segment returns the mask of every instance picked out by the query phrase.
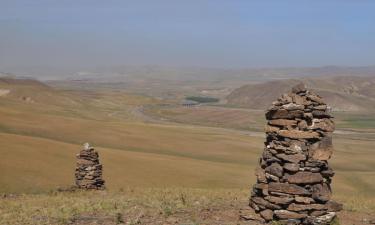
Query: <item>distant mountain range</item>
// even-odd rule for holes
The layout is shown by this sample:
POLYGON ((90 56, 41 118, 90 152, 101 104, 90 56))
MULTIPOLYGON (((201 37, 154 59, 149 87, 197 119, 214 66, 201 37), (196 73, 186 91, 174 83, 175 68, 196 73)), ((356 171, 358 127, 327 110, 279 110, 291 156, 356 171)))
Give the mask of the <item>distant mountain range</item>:
POLYGON ((350 67, 336 66, 312 67, 265 68, 215 68, 164 66, 113 66, 109 67, 102 67, 81 69, 69 69, 36 67, 28 68, 0 68, 0 74, 14 74, 42 79, 45 80, 51 79, 58 80, 93 80, 101 82, 114 82, 132 79, 148 79, 159 80, 182 81, 205 81, 218 82, 253 81, 279 79, 304 77, 333 76, 375 76, 375 66, 350 67))

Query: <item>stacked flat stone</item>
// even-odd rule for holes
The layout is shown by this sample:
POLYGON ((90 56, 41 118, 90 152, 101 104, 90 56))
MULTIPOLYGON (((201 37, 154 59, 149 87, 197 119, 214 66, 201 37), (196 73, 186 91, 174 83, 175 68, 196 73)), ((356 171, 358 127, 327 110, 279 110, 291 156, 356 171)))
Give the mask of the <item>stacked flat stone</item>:
POLYGON ((283 95, 270 107, 266 113, 267 124, 265 129, 266 135, 265 147, 260 160, 260 165, 256 171, 257 182, 254 186, 250 200, 250 206, 266 221, 279 221, 288 224, 327 224, 333 220, 337 211, 342 210, 342 205, 331 199, 331 181, 334 173, 328 162, 333 151, 332 142, 332 136, 335 126, 327 106, 323 101, 321 97, 306 89, 302 83, 292 88, 291 92, 283 95))
POLYGON ((99 162, 99 157, 98 152, 93 149, 95 148, 90 147, 88 143, 86 143, 83 148, 77 156, 77 164, 75 174, 75 182, 77 187, 83 189, 95 189, 100 190, 105 188, 104 183, 106 182, 102 178, 102 166, 99 162))

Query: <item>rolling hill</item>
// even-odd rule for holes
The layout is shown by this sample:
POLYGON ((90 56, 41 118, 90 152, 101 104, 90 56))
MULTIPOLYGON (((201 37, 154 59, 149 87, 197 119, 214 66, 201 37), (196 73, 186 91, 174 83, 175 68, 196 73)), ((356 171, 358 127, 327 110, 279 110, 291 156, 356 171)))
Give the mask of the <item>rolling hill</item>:
POLYGON ((340 111, 357 112, 361 111, 366 112, 375 110, 375 77, 360 77, 338 76, 340 77, 316 78, 292 79, 270 81, 257 84, 248 84, 236 89, 226 97, 228 105, 231 105, 255 109, 264 109, 268 107, 270 103, 282 94, 290 90, 291 87, 302 81, 310 88, 326 99, 327 103, 332 107, 334 111, 340 111))
MULTIPOLYGON (((218 120, 233 124, 233 128, 237 128, 239 124, 253 123, 262 124, 261 114, 259 110, 252 114, 250 120, 242 116, 253 110, 218 107, 203 107, 199 110, 191 108, 187 117, 180 117, 180 123, 152 121, 145 121, 137 108, 164 104, 162 100, 129 93, 125 90, 99 89, 88 90, 55 88, 34 80, 1 79, 0 88, 4 92, 0 99, 0 193, 4 193, 0 208, 6 215, 4 224, 62 224, 68 221, 87 218, 87 213, 94 213, 94 221, 98 220, 96 216, 112 216, 106 222, 118 217, 118 213, 144 205, 140 210, 153 219, 159 217, 165 218, 178 213, 174 202, 193 202, 187 206, 183 206, 183 210, 198 209, 189 213, 196 215, 203 212, 205 217, 206 207, 217 208, 217 213, 231 213, 230 221, 238 215, 238 210, 247 204, 248 189, 255 180, 253 173, 263 146, 264 137, 258 131, 255 135, 235 129, 219 128, 215 125, 218 120), (90 142, 99 152, 108 191, 101 195, 76 193, 46 194, 51 190, 72 185, 74 180, 75 155, 81 149, 84 142, 90 142), (98 204, 93 209, 90 203, 97 200, 98 204), (20 195, 16 193, 29 193, 29 195, 20 195), (45 217, 38 221, 40 215, 45 217)), ((335 154, 332 160, 332 165, 337 173, 333 182, 335 197, 346 204, 347 210, 357 210, 361 212, 373 212, 374 206, 375 181, 373 141, 371 130, 362 130, 363 125, 355 119, 349 125, 372 136, 367 139, 349 134, 336 134, 334 138, 335 142, 335 154)), ((357 98, 363 95, 371 95, 371 84, 367 87, 364 82, 360 88, 353 88, 358 94, 347 93, 357 98)), ((126 216, 132 215, 136 218, 141 212, 126 212, 126 216)), ((335 92, 346 93, 337 86, 335 92)), ((182 108, 178 113, 185 113, 182 108)))
MULTIPOLYGON (((165 185, 199 187, 233 187, 246 188, 253 181, 251 177, 253 168, 262 149, 263 136, 259 135, 250 136, 239 130, 214 127, 204 121, 201 114, 191 114, 191 120, 197 121, 195 125, 184 123, 162 123, 145 121, 134 112, 139 106, 150 106, 160 104, 159 100, 118 91, 107 90, 89 91, 55 89, 37 81, 19 80, 7 80, 0 84, 0 89, 10 90, 9 94, 0 98, 0 136, 1 170, 0 183, 1 191, 41 191, 50 189, 59 185, 71 185, 75 156, 74 151, 79 151, 82 143, 89 142, 98 148, 103 157, 104 173, 110 188, 133 186, 159 187, 165 185), (31 98, 30 102, 22 100, 19 96, 27 96, 31 98), (23 176, 24 180, 18 178, 23 176)), ((359 171, 368 173, 369 177, 373 176, 371 153, 371 140, 356 140, 347 144, 347 136, 338 136, 336 140, 338 148, 334 163, 339 173, 337 180, 342 184, 339 189, 360 190, 361 187, 353 187, 353 175, 359 171), (361 163, 348 165, 348 160, 356 160, 361 163), (360 148, 353 152, 354 145, 360 148), (358 151, 364 154, 357 155, 358 151)), ((371 191, 372 186, 366 178, 357 175, 355 179, 363 183, 363 188, 371 191)), ((227 110, 217 116, 227 121, 229 117, 223 117, 231 111, 227 110)))

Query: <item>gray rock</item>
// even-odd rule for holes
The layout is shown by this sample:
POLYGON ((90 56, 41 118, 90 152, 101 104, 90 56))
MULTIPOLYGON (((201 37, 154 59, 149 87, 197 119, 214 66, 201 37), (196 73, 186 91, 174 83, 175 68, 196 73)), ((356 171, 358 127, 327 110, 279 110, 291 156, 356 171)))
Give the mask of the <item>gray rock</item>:
POLYGON ((282 197, 270 196, 266 196, 265 199, 270 202, 275 204, 280 205, 280 204, 283 205, 288 204, 292 202, 293 202, 294 198, 290 197, 282 197))
POLYGON ((272 210, 280 209, 281 207, 275 204, 271 203, 260 197, 254 197, 250 199, 252 200, 250 201, 252 201, 259 207, 265 209, 274 209, 272 210))
POLYGON ((277 133, 279 136, 294 139, 318 139, 320 138, 320 134, 317 132, 310 131, 310 132, 305 131, 293 130, 279 130, 277 133))
POLYGON ((308 204, 316 202, 314 200, 314 199, 309 197, 295 196, 295 200, 297 203, 301 203, 308 204))
POLYGON ((329 201, 331 198, 331 191, 330 186, 326 183, 322 183, 324 184, 316 184, 312 186, 312 198, 318 201, 325 202, 329 201))
POLYGON ((307 91, 306 86, 304 83, 300 83, 292 87, 292 93, 299 94, 297 93, 305 92, 307 91))
POLYGON ((309 191, 304 188, 297 185, 285 183, 281 183, 271 182, 268 187, 269 191, 272 192, 277 192, 289 194, 300 195, 309 195, 310 193, 309 191))
POLYGON ((299 171, 300 166, 298 164, 294 163, 285 163, 283 167, 284 169, 288 171, 295 172, 299 171))
POLYGON ((280 219, 302 219, 307 217, 308 215, 306 214, 298 213, 286 210, 275 210, 274 212, 277 218, 278 217, 280 219))
POLYGON ((282 105, 282 109, 283 108, 289 111, 296 110, 302 110, 304 109, 304 105, 297 104, 293 103, 287 103, 289 104, 282 105))
POLYGON ((266 221, 270 221, 274 218, 273 217, 274 214, 272 210, 267 209, 262 211, 261 210, 260 214, 264 220, 265 219, 266 221))
POLYGON ((318 183, 323 181, 323 178, 321 174, 320 173, 304 172, 298 172, 296 173, 291 175, 287 174, 285 176, 286 179, 289 183, 294 184, 313 184, 318 183))
POLYGON ((306 127, 311 130, 320 130, 326 132, 333 132, 335 130, 335 126, 333 121, 331 119, 327 118, 322 118, 324 119, 312 119, 312 124, 310 126, 306 127))
POLYGON ((274 120, 270 120, 267 122, 271 125, 285 127, 290 127, 298 125, 296 124, 298 123, 294 120, 282 119, 276 119, 274 120))
POLYGON ((336 214, 335 212, 330 212, 326 214, 318 217, 314 219, 312 224, 315 225, 328 224, 335 218, 336 214))
POLYGON ((287 209, 291 211, 302 211, 317 210, 321 210, 326 209, 326 206, 323 204, 297 204, 293 203, 289 205, 287 209))
POLYGON ((331 200, 327 202, 326 205, 328 211, 335 212, 341 211, 343 209, 343 205, 342 204, 337 202, 333 200, 331 200))
POLYGON ((277 163, 273 163, 265 169, 265 172, 278 177, 281 178, 283 175, 283 168, 277 163))
POLYGON ((331 118, 331 116, 328 112, 317 110, 313 110, 312 113, 313 117, 318 118, 331 118))
POLYGON ((287 162, 296 163, 300 163, 298 162, 302 161, 306 159, 306 156, 303 154, 297 153, 299 154, 286 155, 288 154, 277 154, 276 157, 287 162))
POLYGON ((280 128, 279 127, 268 125, 266 125, 264 130, 265 130, 266 133, 273 133, 271 132, 277 133, 278 130, 279 132, 280 128))
POLYGON ((257 181, 261 183, 266 183, 267 181, 265 174, 265 171, 260 167, 258 167, 255 172, 256 178, 257 176, 257 181))
POLYGON ((289 111, 285 109, 280 109, 276 110, 271 110, 266 113, 266 117, 268 120, 277 119, 289 119, 302 118, 303 116, 303 111, 299 110, 291 111, 289 111))

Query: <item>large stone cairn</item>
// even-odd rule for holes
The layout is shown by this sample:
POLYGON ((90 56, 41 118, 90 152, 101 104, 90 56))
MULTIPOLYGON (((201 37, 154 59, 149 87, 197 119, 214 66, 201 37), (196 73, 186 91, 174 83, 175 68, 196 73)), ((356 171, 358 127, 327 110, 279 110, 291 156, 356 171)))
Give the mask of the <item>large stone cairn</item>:
POLYGON ((275 220, 289 224, 328 224, 335 218, 336 212, 342 210, 342 205, 331 199, 331 181, 334 173, 328 162, 333 151, 332 142, 332 133, 334 129, 334 123, 329 113, 329 109, 321 97, 306 89, 302 83, 292 88, 291 92, 283 95, 270 107, 266 113, 267 124, 265 129, 266 139, 264 151, 260 159, 260 165, 256 170, 257 183, 254 185, 250 201, 250 205, 266 222, 275 220))
POLYGON ((90 147, 88 143, 86 143, 83 148, 77 156, 77 164, 75 174, 75 182, 78 188, 85 189, 105 189, 104 182, 102 178, 102 166, 99 162, 99 157, 98 152, 93 149, 95 148, 90 147))

